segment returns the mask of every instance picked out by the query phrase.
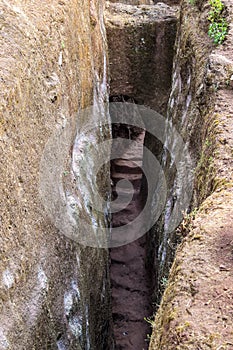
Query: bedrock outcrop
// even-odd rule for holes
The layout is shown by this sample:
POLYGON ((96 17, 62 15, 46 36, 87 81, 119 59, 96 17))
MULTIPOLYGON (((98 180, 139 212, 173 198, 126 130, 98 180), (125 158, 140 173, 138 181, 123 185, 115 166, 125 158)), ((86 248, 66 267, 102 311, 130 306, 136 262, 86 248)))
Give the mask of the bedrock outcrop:
MULTIPOLYGON (((55 216, 51 217, 42 204, 39 194, 41 170, 41 162, 46 146, 54 135, 62 135, 63 130, 73 135, 88 121, 77 117, 79 111, 93 104, 97 95, 100 104, 107 99, 106 80, 106 44, 103 20, 103 1, 97 1, 15 1, 1 1, 0 10, 0 33, 1 41, 0 64, 0 162, 1 166, 0 189, 1 193, 0 284, 0 349, 90 349, 111 348, 109 295, 108 274, 108 253, 106 249, 90 248, 81 245, 65 236, 65 232, 55 225, 55 216)), ((48 178, 42 179, 48 190, 43 192, 43 202, 49 201, 54 192, 50 174, 55 174, 54 180, 59 179, 62 188, 62 181, 69 176, 70 169, 69 165, 61 174, 59 164, 60 156, 64 149, 58 152, 55 146, 47 159, 51 162, 51 172, 47 170, 48 178)), ((99 183, 101 193, 108 191, 109 170, 107 166, 99 183)), ((109 132, 107 127, 102 131, 97 127, 91 136, 102 141, 109 132)), ((66 155, 68 164, 72 147, 66 155)), ((55 214, 57 202, 50 211, 55 214)), ((108 124, 108 120, 102 119, 103 123, 108 124)), ((46 169, 46 159, 43 164, 46 169)))

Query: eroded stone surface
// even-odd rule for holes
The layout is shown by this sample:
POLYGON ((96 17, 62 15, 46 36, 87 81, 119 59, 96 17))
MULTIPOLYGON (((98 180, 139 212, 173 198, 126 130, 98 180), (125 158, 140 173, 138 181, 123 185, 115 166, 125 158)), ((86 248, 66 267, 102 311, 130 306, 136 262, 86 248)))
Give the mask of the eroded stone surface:
MULTIPOLYGON (((59 234, 58 230, 45 211, 39 197, 40 163, 46 144, 54 132, 62 131, 65 126, 75 120, 77 111, 92 104, 94 95, 98 93, 99 83, 107 84, 104 80, 104 54, 106 50, 103 20, 103 3, 99 1, 82 2, 78 0, 66 1, 1 1, 0 10, 1 47, 0 58, 0 153, 1 175, 0 179, 1 201, 1 220, 0 313, 0 349, 81 349, 98 349, 109 346, 109 299, 107 269, 108 253, 104 250, 85 248, 59 234)), ((100 185, 104 193, 107 188, 107 180, 108 174, 107 169, 100 185)), ((84 120, 78 120, 79 126, 83 126, 84 120)), ((65 174, 56 174, 59 178, 65 174)))
MULTIPOLYGON (((233 341, 232 325, 233 320, 232 299, 232 239, 233 225, 232 206, 233 202, 232 177, 232 140, 233 128, 232 99, 233 93, 230 81, 232 66, 232 22, 230 25, 226 43, 215 49, 206 35, 207 19, 206 1, 202 1, 199 8, 192 9, 184 0, 182 7, 181 19, 177 44, 178 49, 172 93, 170 103, 174 97, 172 109, 173 121, 189 144, 190 150, 197 161, 194 199, 197 204, 202 204, 194 220, 184 221, 181 227, 184 231, 188 228, 189 233, 177 251, 163 299, 155 319, 154 327, 150 345, 150 350, 197 349, 232 349, 233 341), (190 21, 185 21, 188 16, 190 21), (199 149, 198 153, 194 152, 199 149)), ((227 2, 229 14, 233 14, 231 2, 227 2)))
POLYGON ((163 3, 151 6, 147 5, 135 6, 116 3, 118 4, 108 4, 105 16, 109 49, 111 94, 116 95, 122 94, 134 97, 139 102, 151 107, 160 113, 165 113, 170 90, 172 69, 173 48, 176 32, 176 10, 163 3))

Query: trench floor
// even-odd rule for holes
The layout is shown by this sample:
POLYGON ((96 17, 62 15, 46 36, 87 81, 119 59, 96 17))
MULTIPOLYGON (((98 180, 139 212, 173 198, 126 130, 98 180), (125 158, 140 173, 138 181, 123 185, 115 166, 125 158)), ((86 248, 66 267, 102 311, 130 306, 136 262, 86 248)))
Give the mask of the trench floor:
MULTIPOLYGON (((150 324, 143 319, 152 315, 151 302, 151 285, 149 276, 145 266, 146 254, 146 235, 122 246, 110 249, 110 254, 111 262, 110 273, 112 293, 112 302, 114 329, 114 334, 116 345, 116 350, 147 350, 149 345, 148 336, 151 331, 150 324)), ((127 149, 123 152, 121 157, 112 161, 111 170, 112 186, 112 198, 121 198, 120 203, 115 204, 115 210, 120 209, 112 215, 112 227, 121 227, 130 223, 131 236, 137 237, 143 225, 143 219, 137 224, 132 223, 135 218, 140 214, 143 208, 142 194, 141 192, 142 170, 144 131, 135 137, 131 147, 127 149), (118 181, 126 178, 133 185, 128 188, 124 186, 116 188, 118 181), (128 205, 124 206, 124 198, 128 198, 129 194, 133 197, 128 205)))

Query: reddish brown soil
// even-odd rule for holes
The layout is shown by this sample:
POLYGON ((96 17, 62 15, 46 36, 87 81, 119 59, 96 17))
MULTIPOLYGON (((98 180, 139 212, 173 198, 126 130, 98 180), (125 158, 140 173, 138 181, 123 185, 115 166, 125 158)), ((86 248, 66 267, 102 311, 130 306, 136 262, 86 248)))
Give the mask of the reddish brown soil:
MULTIPOLYGON (((112 301, 114 328, 114 333, 117 350, 125 349, 130 350, 146 350, 148 346, 147 336, 150 332, 150 326, 144 319, 152 314, 151 305, 149 277, 145 267, 145 263, 146 251, 145 246, 146 240, 145 236, 126 245, 116 248, 111 249, 111 270, 110 270, 112 289, 112 301)), ((113 206, 114 210, 118 207, 119 211, 113 214, 112 221, 113 227, 119 227, 133 221, 140 213, 143 208, 142 198, 140 189, 142 177, 142 165, 144 130, 136 138, 137 144, 132 142, 132 146, 123 152, 121 159, 117 159, 113 161, 111 175, 113 183, 113 199, 117 197, 116 190, 116 185, 119 179, 128 179, 134 187, 130 189, 124 186, 118 188, 118 197, 120 194, 122 199, 118 205, 113 206), (132 194, 132 199, 129 205, 125 207, 123 199, 132 194)), ((136 237, 141 227, 140 224, 138 226, 132 225, 132 234, 136 237)))

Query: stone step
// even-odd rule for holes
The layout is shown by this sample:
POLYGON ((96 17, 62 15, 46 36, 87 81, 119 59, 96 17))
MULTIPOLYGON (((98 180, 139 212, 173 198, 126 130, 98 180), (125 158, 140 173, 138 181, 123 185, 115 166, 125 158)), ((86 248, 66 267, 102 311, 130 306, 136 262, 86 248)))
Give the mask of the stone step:
POLYGON ((112 179, 113 182, 112 193, 116 193, 116 191, 119 193, 125 194, 132 193, 132 192, 135 193, 135 191, 140 191, 141 187, 141 184, 142 180, 140 177, 139 179, 131 180, 133 179, 128 179, 130 182, 132 186, 132 187, 128 187, 130 186, 127 184, 124 185, 126 186, 122 186, 120 183, 118 186, 118 181, 122 179, 112 179), (131 188, 133 187, 133 189, 131 188))
MULTIPOLYGON (((126 208, 122 208, 122 206, 118 205, 118 210, 119 209, 123 209, 113 213, 112 219, 112 223, 113 227, 116 227, 121 225, 125 225, 129 223, 130 223, 137 218, 140 214, 142 210, 141 205, 140 207, 140 202, 135 200, 128 203, 130 204, 124 207, 126 208)), ((135 227, 133 224, 132 227, 133 231, 135 228, 135 227)), ((116 208, 117 206, 117 205, 115 206, 116 208)))
POLYGON ((112 193, 112 205, 115 201, 115 204, 113 205, 118 205, 119 202, 119 205, 125 206, 126 204, 127 203, 138 200, 138 198, 140 195, 140 190, 135 190, 131 192, 129 191, 121 191, 117 193, 114 190, 112 193))
MULTIPOLYGON (((127 200, 125 203, 121 201, 119 203, 118 201, 112 202, 110 206, 111 210, 113 210, 117 212, 124 210, 124 211, 131 212, 135 211, 135 198, 133 198, 127 206, 126 202, 127 204, 127 200)), ((114 214, 115 216, 115 213, 114 214)))
POLYGON ((116 159, 112 161, 113 164, 117 166, 119 166, 131 168, 139 167, 140 169, 142 166, 142 160, 140 159, 131 160, 130 163, 128 159, 116 159))
POLYGON ((122 201, 128 201, 135 196, 138 196, 140 193, 140 188, 134 189, 129 189, 119 188, 119 189, 117 192, 115 188, 113 188, 112 191, 112 197, 115 198, 120 196, 122 201))
POLYGON ((142 173, 125 173, 113 172, 111 175, 112 181, 115 182, 121 180, 127 180, 131 181, 136 180, 141 180, 142 178, 142 173))
MULTIPOLYGON (((138 214, 136 213, 125 210, 114 214, 112 222, 112 227, 121 227, 128 224, 132 223, 138 216, 138 214), (123 211, 125 215, 125 216, 122 215, 123 211)), ((133 232, 134 232, 133 228, 132 231, 133 232)))
POLYGON ((135 166, 129 162, 127 162, 129 163, 124 165, 112 164, 111 166, 112 172, 116 173, 133 174, 142 174, 142 167, 135 166))

